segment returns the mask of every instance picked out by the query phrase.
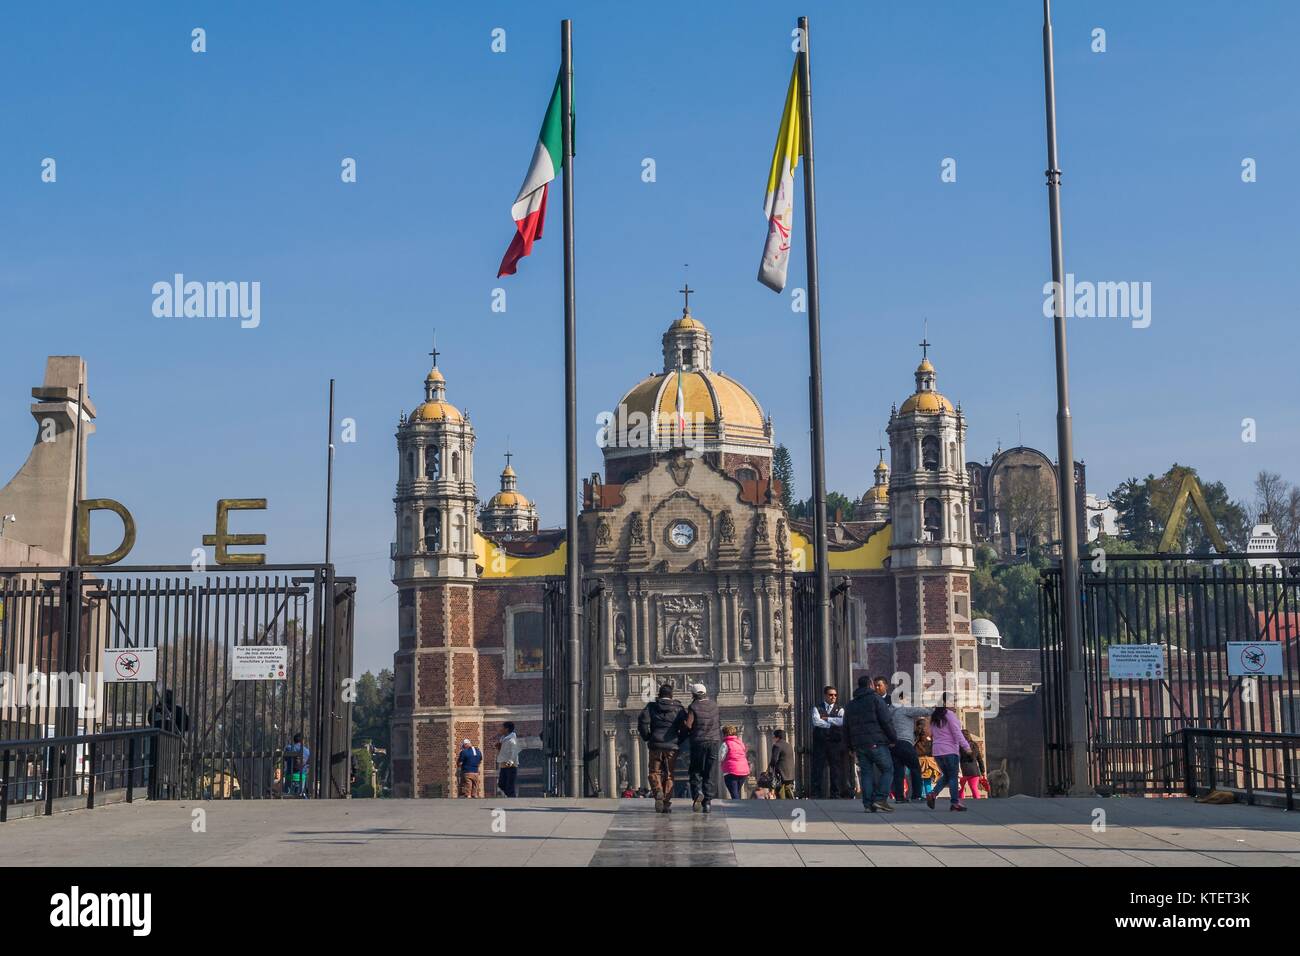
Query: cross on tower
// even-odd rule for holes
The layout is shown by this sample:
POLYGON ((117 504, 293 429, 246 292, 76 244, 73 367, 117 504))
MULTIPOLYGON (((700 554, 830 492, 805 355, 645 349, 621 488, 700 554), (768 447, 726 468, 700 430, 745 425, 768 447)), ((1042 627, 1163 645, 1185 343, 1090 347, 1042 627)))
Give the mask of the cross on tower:
POLYGON ((689 295, 696 290, 691 290, 687 282, 682 290, 677 290, 684 295, 684 304, 683 315, 689 315, 689 295))
POLYGON ((876 450, 880 453, 880 461, 883 462, 884 456, 886 450, 883 446, 878 446, 876 450))
POLYGON ((928 349, 931 345, 924 335, 921 343, 918 343, 923 350, 923 360, 928 358, 928 349))
POLYGON ((436 332, 435 332, 432 351, 426 354, 432 355, 434 368, 437 366, 437 358, 440 353, 436 346, 436 332))
POLYGON ((505 454, 507 468, 510 466, 510 460, 513 454, 513 453, 508 450, 505 454))

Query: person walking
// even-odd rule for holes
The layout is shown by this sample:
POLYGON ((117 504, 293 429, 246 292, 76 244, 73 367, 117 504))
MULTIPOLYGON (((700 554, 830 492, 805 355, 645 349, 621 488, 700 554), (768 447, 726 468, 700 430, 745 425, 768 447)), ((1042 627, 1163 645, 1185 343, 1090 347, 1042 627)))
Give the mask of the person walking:
POLYGON ((926 798, 928 807, 934 810, 937 797, 944 787, 948 786, 951 802, 949 811, 963 811, 967 809, 961 802, 959 778, 962 754, 967 748, 966 741, 960 719, 953 709, 946 707, 946 694, 943 701, 931 714, 930 725, 933 755, 939 766, 942 775, 939 782, 926 798))
POLYGON ((872 686, 870 678, 864 674, 859 680, 853 699, 845 710, 844 731, 846 744, 857 756, 860 778, 860 788, 864 809, 870 812, 894 812, 889 804, 887 789, 892 778, 893 766, 890 748, 898 741, 888 706, 872 686))
POLYGON ((773 788, 775 797, 779 799, 795 799, 794 784, 795 777, 793 748, 785 738, 785 731, 776 728, 773 732, 773 742, 769 762, 769 768, 773 777, 773 788))
POLYGON ((516 785, 520 752, 520 746, 513 722, 506 721, 502 725, 503 735, 497 743, 498 792, 503 796, 513 798, 517 796, 516 785))
POLYGON ((985 777, 986 771, 982 745, 978 738, 974 737, 968 731, 962 730, 967 744, 967 751, 961 755, 960 764, 960 791, 964 797, 968 784, 970 789, 970 797, 977 800, 980 796, 979 789, 981 780, 985 777))
POLYGON ((479 798, 483 796, 480 772, 480 767, 483 757, 482 751, 472 746, 471 740, 467 738, 462 740, 462 745, 457 757, 457 766, 460 779, 459 794, 460 798, 479 798))
POLYGON ((680 745, 688 732, 685 725, 686 709, 673 697, 674 687, 670 682, 660 685, 657 699, 647 704, 638 717, 638 734, 648 745, 648 776, 655 801, 655 812, 670 813, 673 790, 673 767, 680 745))
POLYGON ((750 768, 745 747, 739 736, 739 729, 733 726, 728 726, 723 729, 724 738, 720 750, 722 770, 729 795, 732 799, 740 799, 742 786, 749 776, 750 768))
POLYGON ((707 689, 703 683, 692 685, 692 700, 685 717, 685 725, 689 733, 690 749, 689 781, 693 812, 709 813, 711 801, 716 794, 716 775, 721 737, 720 719, 716 702, 707 697, 707 689))
MULTIPOLYGON (((838 701, 838 694, 834 687, 828 685, 824 689, 822 702, 814 707, 811 714, 813 738, 812 783, 812 797, 819 800, 824 794, 824 778, 829 771, 831 799, 842 796, 845 790, 845 772, 848 756, 843 734, 844 710, 838 701)), ((847 786, 851 792, 851 781, 847 786)))
POLYGON ((923 789, 921 767, 914 741, 915 718, 928 716, 931 712, 928 708, 907 706, 901 698, 903 692, 899 690, 900 700, 897 706, 891 698, 889 680, 883 676, 877 676, 872 684, 886 704, 897 739, 892 751, 893 768, 891 790, 896 803, 907 803, 904 791, 904 779, 910 775, 910 798, 916 801, 923 799, 923 789))

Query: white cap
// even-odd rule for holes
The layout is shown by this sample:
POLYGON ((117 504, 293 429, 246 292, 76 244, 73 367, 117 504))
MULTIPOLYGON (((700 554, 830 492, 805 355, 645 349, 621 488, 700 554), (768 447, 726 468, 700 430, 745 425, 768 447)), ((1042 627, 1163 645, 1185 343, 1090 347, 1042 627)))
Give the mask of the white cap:
POLYGON ((694 683, 691 688, 693 694, 698 694, 702 695, 707 693, 707 687, 702 683, 694 683))
POLYGON ((471 740, 467 738, 462 741, 462 744, 466 746, 470 746, 471 744, 471 740))

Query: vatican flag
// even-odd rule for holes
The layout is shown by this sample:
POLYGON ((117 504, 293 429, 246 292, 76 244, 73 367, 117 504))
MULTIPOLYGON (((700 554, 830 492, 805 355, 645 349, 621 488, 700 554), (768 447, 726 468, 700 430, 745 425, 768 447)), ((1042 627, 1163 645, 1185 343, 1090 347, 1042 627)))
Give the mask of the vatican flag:
POLYGON ((782 292, 786 284, 792 229, 794 172, 803 149, 801 129, 798 72, 798 58, 792 73, 770 170, 765 201, 765 215, 768 221, 768 234, 758 275, 759 281, 776 292, 782 292))

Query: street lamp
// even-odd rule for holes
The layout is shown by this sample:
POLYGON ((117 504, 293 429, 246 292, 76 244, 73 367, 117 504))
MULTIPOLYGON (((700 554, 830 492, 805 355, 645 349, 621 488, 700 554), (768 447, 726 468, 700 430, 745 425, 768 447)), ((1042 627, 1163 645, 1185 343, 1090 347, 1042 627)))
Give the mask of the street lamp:
POLYGON ((0 537, 2 537, 4 532, 5 526, 9 523, 17 523, 17 519, 15 514, 7 514, 0 517, 0 537))

